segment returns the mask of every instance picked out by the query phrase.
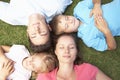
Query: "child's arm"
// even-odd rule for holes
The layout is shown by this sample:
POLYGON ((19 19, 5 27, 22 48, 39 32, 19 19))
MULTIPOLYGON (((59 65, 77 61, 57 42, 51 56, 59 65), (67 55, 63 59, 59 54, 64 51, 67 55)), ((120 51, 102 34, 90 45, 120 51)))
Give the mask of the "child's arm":
POLYGON ((112 35, 112 34, 109 28, 108 27, 107 22, 100 16, 96 16, 98 17, 94 18, 95 22, 95 26, 103 33, 106 39, 107 47, 108 45, 108 50, 111 50, 116 49, 116 42, 113 36, 112 35))
POLYGON ((102 16, 101 1, 102 0, 92 0, 94 5, 94 6, 90 13, 90 17, 94 15, 94 17, 99 16, 97 15, 102 16))

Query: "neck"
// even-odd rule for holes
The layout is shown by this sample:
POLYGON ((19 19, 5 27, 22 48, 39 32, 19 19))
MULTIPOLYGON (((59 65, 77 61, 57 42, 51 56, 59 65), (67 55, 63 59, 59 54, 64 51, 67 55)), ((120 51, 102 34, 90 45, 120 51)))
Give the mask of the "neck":
POLYGON ((75 80, 75 78, 74 65, 73 64, 69 64, 65 63, 66 64, 60 64, 59 67, 57 74, 57 80, 61 79, 62 80, 75 80), (67 74, 66 75, 66 73, 67 73, 67 74))

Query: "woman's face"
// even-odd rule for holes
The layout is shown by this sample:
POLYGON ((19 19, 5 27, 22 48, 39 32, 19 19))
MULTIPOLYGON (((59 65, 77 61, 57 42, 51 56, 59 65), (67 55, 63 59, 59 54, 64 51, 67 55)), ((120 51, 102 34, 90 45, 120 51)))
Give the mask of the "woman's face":
POLYGON ((49 29, 49 25, 45 22, 45 18, 41 15, 38 14, 30 16, 29 20, 29 24, 27 28, 27 30, 28 36, 34 45, 36 45, 45 44, 49 39, 50 32, 49 29))
POLYGON ((77 20, 78 19, 72 16, 63 15, 59 15, 58 18, 59 22, 58 23, 58 28, 60 32, 70 33, 73 32, 77 32, 78 28, 80 24, 80 22, 81 21, 77 20))
POLYGON ((56 45, 55 53, 59 61, 59 62, 68 63, 73 63, 75 59, 77 54, 77 50, 76 45, 74 39, 70 36, 64 35, 66 36, 61 36, 58 40, 57 44, 56 45))

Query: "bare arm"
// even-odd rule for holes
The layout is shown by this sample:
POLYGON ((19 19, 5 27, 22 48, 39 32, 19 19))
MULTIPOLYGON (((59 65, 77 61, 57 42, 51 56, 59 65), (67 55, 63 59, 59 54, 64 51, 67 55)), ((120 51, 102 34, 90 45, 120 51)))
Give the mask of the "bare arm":
POLYGON ((94 6, 90 13, 90 17, 92 17, 94 15, 95 18, 97 15, 103 16, 102 15, 101 2, 101 0, 92 0, 94 5, 94 6))
POLYGON ((6 57, 4 53, 8 52, 10 48, 11 47, 5 46, 0 46, 0 62, 2 63, 6 63, 12 60, 10 60, 10 59, 6 57))
POLYGON ((10 46, 5 46, 3 45, 1 46, 5 53, 9 52, 10 48, 10 46))
POLYGON ((100 70, 99 70, 96 76, 96 80, 113 80, 110 78, 106 75, 100 70))
POLYGON ((95 24, 98 29, 102 32, 103 32, 104 36, 105 35, 107 46, 108 44, 108 50, 111 50, 116 49, 116 42, 113 36, 112 35, 112 34, 108 27, 107 23, 101 16, 97 16, 95 19, 95 24))

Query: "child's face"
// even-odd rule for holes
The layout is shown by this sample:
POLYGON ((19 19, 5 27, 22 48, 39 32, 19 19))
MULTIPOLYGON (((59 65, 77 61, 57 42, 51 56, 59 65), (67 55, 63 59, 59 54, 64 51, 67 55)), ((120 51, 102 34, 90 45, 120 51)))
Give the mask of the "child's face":
POLYGON ((33 55, 27 58, 23 61, 23 65, 26 69, 37 72, 41 72, 41 69, 43 65, 42 57, 35 55, 33 55))
POLYGON ((70 33, 73 32, 77 32, 77 30, 80 24, 80 21, 76 19, 76 18, 72 16, 60 15, 59 17, 58 15, 58 20, 59 20, 58 24, 58 28, 60 32, 70 33))

